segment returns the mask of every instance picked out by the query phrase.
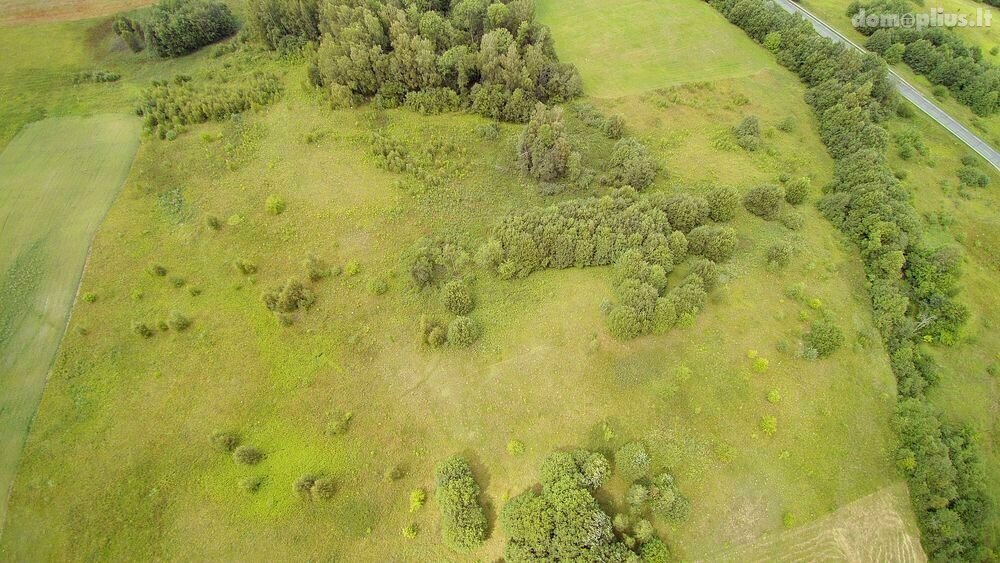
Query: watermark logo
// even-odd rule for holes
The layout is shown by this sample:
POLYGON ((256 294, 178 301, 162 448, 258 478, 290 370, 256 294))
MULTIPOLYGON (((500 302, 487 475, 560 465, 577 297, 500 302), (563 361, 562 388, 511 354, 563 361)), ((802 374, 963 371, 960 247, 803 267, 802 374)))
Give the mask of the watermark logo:
POLYGON ((960 27, 991 27, 992 19, 992 10, 977 7, 973 14, 963 14, 947 12, 942 8, 932 8, 926 12, 908 13, 869 13, 863 8, 851 18, 852 25, 857 29, 864 28, 900 28, 920 30, 937 27, 951 28, 960 27))

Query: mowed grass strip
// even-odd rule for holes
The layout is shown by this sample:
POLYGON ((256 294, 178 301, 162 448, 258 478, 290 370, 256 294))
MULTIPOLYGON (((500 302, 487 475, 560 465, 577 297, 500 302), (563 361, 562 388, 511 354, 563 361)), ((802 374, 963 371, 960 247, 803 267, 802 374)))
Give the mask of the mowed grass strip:
POLYGON ((27 430, 41 396, 49 367, 57 350, 68 317, 93 235, 127 176, 139 142, 139 123, 135 118, 118 114, 42 120, 25 128, 0 155, 0 289, 0 391, 0 527, 6 511, 6 497, 16 471, 27 430))
POLYGON ((561 60, 572 62, 579 68, 587 94, 597 97, 613 98, 685 83, 751 75, 760 70, 774 66, 767 52, 755 45, 737 28, 718 24, 722 18, 706 4, 697 0, 679 0, 668 3, 646 0, 615 2, 607 0, 584 0, 577 2, 541 0, 537 7, 538 18, 552 30, 561 60))

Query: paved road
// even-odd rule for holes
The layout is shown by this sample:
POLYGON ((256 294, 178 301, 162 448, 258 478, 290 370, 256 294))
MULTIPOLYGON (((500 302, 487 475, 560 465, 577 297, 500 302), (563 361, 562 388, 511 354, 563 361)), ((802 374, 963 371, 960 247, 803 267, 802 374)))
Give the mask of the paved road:
MULTIPOLYGON (((987 143, 949 115, 890 68, 890 77, 900 94, 919 108, 972 149, 992 164, 996 169, 1000 171, 1000 153, 987 143)), ((774 0, 777 5, 789 12, 801 14, 822 35, 833 40, 849 45, 861 51, 864 49, 805 9, 789 0, 774 0)))

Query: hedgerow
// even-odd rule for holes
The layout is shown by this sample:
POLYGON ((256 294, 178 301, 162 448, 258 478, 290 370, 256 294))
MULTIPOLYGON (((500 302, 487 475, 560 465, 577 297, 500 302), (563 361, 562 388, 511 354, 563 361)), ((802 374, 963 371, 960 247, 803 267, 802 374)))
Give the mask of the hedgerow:
POLYGON ((920 221, 911 204, 909 193, 890 170, 885 155, 889 137, 881 122, 895 114, 896 98, 884 64, 876 55, 861 54, 816 34, 808 22, 784 11, 765 0, 707 0, 715 8, 759 43, 770 33, 782 34, 776 60, 798 74, 808 88, 806 98, 818 117, 822 140, 835 160, 834 178, 818 205, 825 215, 858 245, 863 259, 877 326, 885 343, 901 397, 895 426, 904 445, 899 452, 909 454, 920 473, 907 472, 919 525, 923 546, 933 560, 982 559, 985 550, 981 529, 986 506, 974 514, 961 509, 983 497, 981 482, 973 476, 977 452, 970 443, 955 451, 927 445, 941 423, 924 401, 924 391, 938 379, 933 361, 921 348, 923 341, 953 343, 967 316, 966 308, 954 300, 958 265, 946 249, 931 250, 923 240, 920 221), (962 482, 965 487, 946 487, 947 493, 928 496, 919 492, 926 478, 937 484, 962 482))
POLYGON ((444 543, 454 551, 467 552, 481 545, 485 539, 487 522, 485 514, 479 503, 480 488, 474 478, 468 461, 459 456, 452 456, 439 463, 435 468, 436 499, 443 515, 441 523, 444 543))

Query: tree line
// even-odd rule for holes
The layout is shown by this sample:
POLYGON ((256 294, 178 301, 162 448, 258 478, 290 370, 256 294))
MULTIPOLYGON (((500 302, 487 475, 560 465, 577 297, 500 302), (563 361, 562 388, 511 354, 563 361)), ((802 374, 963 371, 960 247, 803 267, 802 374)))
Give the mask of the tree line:
POLYGON ((432 113, 460 106, 494 119, 526 123, 538 102, 561 102, 581 94, 582 84, 575 67, 558 61, 548 28, 536 22, 532 0, 491 1, 475 0, 412 2, 396 0, 362 3, 349 0, 331 0, 322 8, 313 0, 251 0, 247 12, 247 27, 252 35, 274 49, 287 42, 318 41, 319 46, 311 74, 313 81, 349 102, 373 99, 385 108, 407 104, 432 113))
MULTIPOLYGON (((818 116, 822 140, 835 160, 835 176, 818 205, 825 215, 860 247, 877 324, 888 352, 901 399, 894 424, 903 445, 898 452, 901 471, 907 476, 924 547, 933 560, 982 560, 991 553, 982 538, 988 505, 981 502, 985 495, 979 456, 972 442, 957 439, 925 400, 925 390, 938 379, 935 363, 922 347, 925 341, 953 343, 969 312, 955 300, 959 264, 950 249, 929 247, 922 237, 922 224, 910 201, 908 193, 892 173, 885 156, 889 137, 882 122, 894 113, 896 101, 884 64, 876 55, 858 53, 820 36, 799 16, 788 14, 766 0, 707 0, 715 8, 759 43, 770 45, 779 63, 797 73, 808 87, 806 99, 818 116)), ((965 428, 956 435, 968 434, 965 428)))
MULTIPOLYGON (((988 116, 1000 110, 1000 68, 985 60, 980 47, 967 45, 958 35, 946 28, 932 27, 921 29, 900 27, 890 28, 861 26, 857 29, 869 38, 865 42, 866 48, 883 56, 891 65, 903 61, 917 73, 926 77, 934 84, 945 86, 958 101, 971 108, 977 115, 988 116)), ((861 11, 871 15, 888 14, 901 15, 912 11, 905 0, 878 0, 868 3, 852 2, 846 15, 853 17, 861 11)))

